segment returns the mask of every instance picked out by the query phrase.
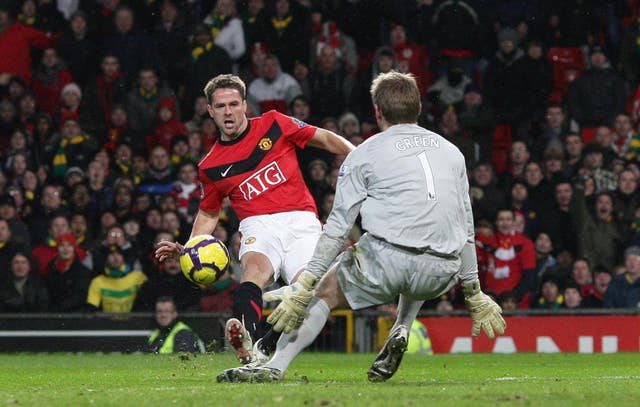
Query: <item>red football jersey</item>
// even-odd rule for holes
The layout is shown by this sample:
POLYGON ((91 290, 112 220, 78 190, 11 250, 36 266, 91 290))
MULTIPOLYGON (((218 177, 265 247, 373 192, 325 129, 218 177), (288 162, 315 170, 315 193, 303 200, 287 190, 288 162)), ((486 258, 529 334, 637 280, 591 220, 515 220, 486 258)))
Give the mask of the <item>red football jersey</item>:
POLYGON ((297 160, 296 147, 304 148, 309 140, 313 137, 317 128, 299 120, 272 110, 259 117, 249 119, 247 129, 235 139, 230 141, 217 140, 211 149, 199 164, 199 174, 202 187, 201 209, 208 212, 220 211, 222 198, 228 196, 235 211, 240 219, 252 216, 291 211, 309 211, 318 213, 313 198, 306 185, 297 160))

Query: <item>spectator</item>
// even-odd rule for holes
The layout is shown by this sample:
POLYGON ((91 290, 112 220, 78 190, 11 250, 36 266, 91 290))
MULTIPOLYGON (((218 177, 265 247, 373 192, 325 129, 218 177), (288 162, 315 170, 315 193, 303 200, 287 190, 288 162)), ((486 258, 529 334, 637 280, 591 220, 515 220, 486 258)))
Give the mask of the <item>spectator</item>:
POLYGON ((113 54, 105 54, 101 59, 99 74, 94 78, 90 80, 84 89, 84 97, 80 112, 82 122, 86 130, 103 141, 107 130, 112 125, 110 116, 113 108, 116 104, 123 103, 126 93, 126 84, 124 76, 120 70, 120 63, 118 57, 113 54))
POLYGON ((574 133, 570 133, 565 136, 564 147, 567 156, 565 166, 564 174, 567 179, 573 179, 577 174, 582 164, 582 160, 584 145, 582 138, 579 134, 574 133))
POLYGON ((250 103, 256 104, 255 113, 260 114, 273 109, 286 114, 288 106, 295 97, 302 95, 302 91, 297 81, 289 74, 281 70, 279 62, 276 56, 271 54, 266 56, 260 70, 260 77, 253 80, 250 84, 247 90, 247 97, 250 103))
POLYGON ((505 291, 513 291, 520 302, 531 285, 530 281, 535 278, 536 259, 534 246, 530 239, 514 231, 514 212, 508 209, 499 209, 495 220, 496 230, 492 236, 476 235, 476 244, 479 248, 481 258, 486 264, 481 267, 488 271, 484 277, 484 288, 499 295, 505 291))
POLYGON ((150 151, 154 145, 163 145, 168 151, 171 147, 173 138, 179 135, 186 135, 188 130, 184 124, 177 117, 177 108, 175 99, 172 97, 166 97, 159 100, 156 106, 157 112, 156 124, 151 135, 147 136, 147 149, 150 151))
POLYGON ((536 302, 533 304, 533 308, 546 309, 558 309, 562 307, 564 300, 559 288, 558 284, 555 280, 551 279, 546 279, 542 284, 540 295, 536 302))
MULTIPOLYGON (((37 273, 32 273, 30 261, 27 255, 22 252, 16 252, 12 257, 8 266, 12 277, 0 279, 0 312, 46 312, 49 305, 49 295, 45 285, 37 273)), ((0 220, 0 230, 2 228, 0 220)))
POLYGON ((132 263, 126 263, 123 250, 117 245, 112 245, 104 248, 102 254, 105 259, 103 270, 103 274, 94 277, 91 281, 86 299, 86 303, 94 310, 98 310, 109 313, 129 313, 133 308, 135 299, 142 285, 147 279, 146 275, 138 269, 134 269, 132 263))
MULTIPOLYGON (((370 70, 363 69, 359 76, 354 93, 354 95, 359 102, 369 100, 370 96, 370 87, 371 81, 381 73, 387 73, 393 69, 397 70, 397 62, 395 54, 392 48, 388 46, 382 46, 377 49, 374 54, 370 70)), ((357 112, 359 116, 369 118, 374 118, 373 106, 369 103, 358 103, 353 108, 358 108, 357 112)))
POLYGON ((203 93, 194 97, 193 109, 194 113, 192 119, 186 122, 185 124, 190 133, 193 132, 198 132, 199 129, 205 116, 208 116, 207 107, 207 100, 203 93))
POLYGON ((582 308, 582 304, 583 300, 580 290, 579 286, 575 284, 568 284, 564 289, 563 294, 564 292, 564 302, 563 304, 565 308, 570 309, 575 309, 582 308))
POLYGON ((484 78, 485 93, 495 110, 498 123, 511 125, 513 132, 519 137, 526 137, 526 124, 524 120, 528 114, 526 110, 528 103, 526 96, 527 83, 532 79, 525 76, 524 63, 524 53, 518 46, 518 37, 516 31, 511 28, 504 28, 497 35, 499 49, 491 59, 484 78))
POLYGON ((603 308, 636 308, 640 307, 640 248, 637 246, 631 246, 624 251, 624 262, 627 271, 623 274, 617 275, 611 282, 608 287, 604 299, 603 308))
POLYGON ((155 145, 150 151, 147 171, 144 176, 144 180, 142 184, 139 188, 140 191, 155 194, 164 194, 174 189, 175 176, 172 169, 169 154, 166 148, 160 145, 155 145))
POLYGON ((581 74, 570 86, 568 98, 569 111, 572 118, 582 127, 594 127, 602 125, 610 125, 613 121, 616 113, 623 111, 626 97, 623 79, 614 71, 610 67, 603 49, 599 46, 594 46, 590 52, 591 67, 581 74))
POLYGON ((97 67, 97 63, 98 50, 94 41, 89 37, 87 21, 87 16, 83 11, 79 10, 73 13, 70 17, 68 26, 56 44, 56 48, 59 53, 61 58, 67 63, 72 76, 75 82, 84 87, 94 74, 97 67))
POLYGON ((464 93, 467 86, 471 84, 471 78, 465 75, 462 67, 456 64, 451 64, 448 69, 445 75, 441 77, 431 86, 427 90, 427 98, 433 107, 430 110, 437 116, 449 106, 458 104, 462 102, 464 98, 464 93))
POLYGON ((74 167, 86 168, 89 162, 93 159, 94 155, 98 150, 98 145, 96 140, 82 129, 77 119, 69 117, 61 124, 61 133, 57 141, 57 147, 50 162, 52 169, 52 177, 59 179, 63 179, 68 168, 74 167))
POLYGON ((73 78, 65 62, 60 59, 55 48, 50 47, 44 50, 41 61, 34 73, 33 78, 32 89, 36 98, 36 101, 42 112, 52 115, 56 112, 61 96, 62 89, 68 84, 73 82, 73 78))
POLYGON ((88 214, 90 211, 85 212, 76 212, 71 215, 70 220, 70 233, 75 238, 77 246, 86 251, 92 250, 95 245, 93 234, 93 231, 89 227, 89 221, 88 214))
POLYGON ((198 209, 200 198, 200 193, 197 170, 197 166, 191 162, 185 162, 179 166, 177 173, 177 180, 175 184, 175 189, 171 193, 177 197, 178 209, 181 217, 191 224, 198 209))
POLYGON ((294 61, 309 61, 309 49, 310 37, 309 33, 306 29, 306 17, 303 12, 295 8, 295 3, 290 0, 276 0, 272 9, 268 10, 262 17, 264 19, 260 22, 262 29, 261 37, 266 45, 267 49, 278 57, 283 71, 288 72, 293 72, 294 61))
POLYGON ((554 199, 553 206, 547 214, 540 219, 540 229, 549 235, 557 252, 567 250, 572 253, 576 253, 577 248, 575 226, 573 219, 573 214, 570 209, 570 204, 573 192, 573 187, 571 183, 563 179, 554 185, 554 199))
POLYGON ((617 153, 616 147, 614 143, 614 135, 611 131, 608 126, 598 126, 595 130, 595 142, 600 145, 603 155, 603 167, 610 168, 612 162, 616 159, 621 159, 617 153))
POLYGON ((590 177, 594 182, 595 193, 614 191, 617 185, 616 175, 611 171, 604 168, 604 158, 605 152, 601 145, 597 142, 593 142, 584 147, 583 154, 583 159, 582 166, 578 171, 583 181, 590 177))
POLYGON ((48 33, 45 33, 24 25, 15 19, 15 11, 12 0, 1 0, 0 5, 0 53, 3 57, 0 60, 0 74, 9 74, 18 76, 25 83, 30 84, 32 68, 31 49, 34 48, 42 49, 53 45, 56 39, 48 33))
POLYGON ((463 99, 457 106, 458 115, 463 132, 476 142, 479 148, 480 161, 487 161, 491 159, 492 153, 493 137, 495 128, 494 115, 493 109, 489 103, 484 97, 479 87, 474 84, 470 84, 465 87, 463 99))
POLYGON ((172 298, 163 296, 158 298, 155 304, 155 319, 157 326, 149 338, 146 350, 152 353, 167 354, 180 352, 201 353, 205 352, 204 344, 202 342, 189 326, 179 320, 175 302, 172 298))
POLYGON ((587 295, 583 296, 582 304, 584 308, 603 308, 603 303, 607 289, 613 278, 611 273, 607 270, 601 267, 596 267, 594 270, 594 283, 592 289, 588 291, 587 295))
MULTIPOLYGON (((311 100, 312 113, 320 117, 332 116, 337 117, 345 111, 351 101, 354 84, 354 79, 352 76, 338 60, 335 48, 330 45, 325 45, 321 51, 318 65, 311 70, 310 77, 311 92, 313 97, 311 100)), ((287 0, 278 0, 281 2, 287 0)))
POLYGON ((135 75, 145 66, 152 67, 155 72, 159 72, 161 65, 161 61, 155 44, 151 38, 141 30, 135 27, 135 17, 133 9, 127 5, 121 4, 115 9, 114 16, 115 32, 104 40, 104 53, 112 54, 117 56, 120 62, 122 72, 129 83, 132 83, 135 75))
POLYGON ((538 203, 531 199, 529 190, 526 184, 521 180, 516 180, 511 187, 511 192, 510 196, 511 200, 511 208, 515 214, 523 217, 524 224, 521 233, 531 239, 534 239, 538 232, 539 226, 539 219, 540 215, 547 216, 539 211, 538 203))
POLYGON ((60 100, 59 104, 54 116, 55 118, 55 122, 59 123, 63 122, 68 118, 73 118, 80 121, 80 109, 82 97, 82 92, 79 86, 74 81, 64 86, 61 91, 60 100))
POLYGON ((212 75, 216 75, 231 72, 232 61, 227 51, 212 41, 211 32, 205 24, 200 24, 195 27, 187 69, 187 85, 191 98, 197 98, 204 97, 203 90, 205 85, 212 75))
POLYGON ((601 265, 610 270, 619 259, 619 251, 623 241, 622 228, 618 221, 613 216, 614 212, 612 196, 607 193, 599 193, 595 198, 595 213, 591 213, 586 204, 585 190, 579 186, 573 191, 570 206, 577 235, 577 253, 579 257, 584 257, 593 265, 601 265))
POLYGON ((153 309, 157 299, 167 296, 174 298, 176 308, 180 311, 200 311, 199 301, 204 296, 204 290, 183 277, 178 258, 173 258, 161 263, 155 262, 149 271, 149 280, 142 285, 141 289, 136 298, 135 306, 135 310, 144 311, 149 311, 153 309))
POLYGON ((615 210, 615 217, 623 222, 626 230, 625 236, 628 236, 628 230, 635 219, 636 208, 640 205, 640 194, 637 188, 638 181, 634 172, 629 170, 623 170, 618 176, 618 188, 612 193, 615 210))
POLYGON ((139 133, 131 128, 128 115, 124 106, 118 104, 112 107, 110 119, 110 125, 106 134, 106 139, 103 145, 103 149, 111 155, 112 153, 116 162, 113 163, 118 169, 117 173, 131 175, 133 171, 131 171, 132 162, 131 157, 125 162, 124 157, 118 155, 118 147, 122 145, 126 145, 132 153, 146 154, 147 149, 144 137, 139 133))
POLYGON ((487 161, 481 161, 476 164, 471 173, 470 186, 470 194, 474 219, 483 219, 488 220, 495 219, 497 209, 506 206, 506 197, 504 191, 497 186, 493 167, 491 163, 487 161))
POLYGON ((619 157, 624 159, 633 157, 633 153, 631 149, 633 137, 636 134, 633 128, 630 115, 624 113, 619 113, 615 116, 614 123, 614 127, 615 131, 613 143, 613 148, 619 157))
POLYGON ((526 54, 522 59, 522 64, 523 74, 526 79, 524 86, 524 92, 520 97, 525 99, 525 109, 524 116, 528 119, 530 123, 535 122, 544 116, 544 106, 552 90, 553 78, 553 70, 551 65, 547 58, 542 43, 536 40, 531 40, 527 45, 526 50, 526 54))
POLYGON ((515 179, 524 177, 524 173, 526 165, 529 161, 530 157, 530 152, 527 145, 524 141, 517 141, 512 142, 509 155, 509 165, 506 171, 501 174, 498 182, 500 186, 506 190, 510 187, 511 184, 515 179))
POLYGON ((11 260, 15 254, 24 250, 24 246, 17 243, 12 237, 12 232, 8 220, 0 217, 0 281, 9 276, 5 273, 10 269, 10 264, 11 260))
POLYGON ((429 86, 433 75, 429 68, 429 57, 425 48, 421 45, 413 42, 408 39, 406 27, 400 23, 396 22, 391 24, 391 28, 389 36, 390 45, 393 49, 398 71, 405 73, 410 73, 415 76, 421 95, 425 97, 427 87, 429 86))
POLYGON ((543 123, 541 124, 533 141, 532 156, 534 160, 541 160, 546 151, 553 150, 565 151, 563 139, 568 129, 568 123, 563 107, 559 104, 549 104, 546 108, 546 114, 543 123))
POLYGON ((153 39, 161 61, 163 66, 165 67, 169 84, 172 89, 178 89, 184 85, 183 80, 187 72, 187 54, 185 51, 188 47, 188 38, 191 33, 189 28, 186 24, 184 13, 189 11, 180 9, 178 0, 166 0, 161 3, 159 17, 154 18, 156 21, 151 35, 153 39))
POLYGON ((91 276, 89 269, 82 264, 80 258, 81 250, 76 244, 75 238, 70 233, 64 233, 56 236, 56 255, 47 266, 47 271, 44 277, 51 300, 49 310, 55 312, 77 312, 85 309, 84 305, 91 276))
MULTIPOLYGON (((125 104, 126 109, 129 119, 130 127, 135 131, 145 135, 152 132, 157 114, 157 106, 159 101, 165 98, 173 98, 175 106, 178 106, 175 97, 170 89, 160 82, 156 70, 149 67, 141 68, 138 74, 138 84, 127 94, 125 104)), ((179 114, 174 118, 179 119, 179 114)))
POLYGON ((581 293, 583 297, 589 294, 592 289, 593 285, 593 276, 591 270, 590 264, 588 260, 584 258, 578 258, 574 260, 571 272, 570 278, 567 282, 576 284, 580 287, 581 293))
MULTIPOLYGON (((11 237, 9 240, 22 248, 25 252, 30 252, 31 248, 31 236, 28 228, 24 222, 19 217, 16 202, 14 196, 9 193, 4 195, 0 195, 0 219, 3 219, 7 221, 11 233, 11 237)), ((0 264, 4 264, 1 260, 0 264)), ((1 247, 4 248, 5 244, 1 247)))
MULTIPOLYGON (((237 8, 235 0, 218 0, 212 12, 202 22, 210 27, 212 36, 216 45, 217 45, 226 51, 233 62, 236 63, 244 54, 246 50, 246 46, 242 22, 237 16, 237 8)), ((237 65, 235 70, 237 73, 237 65)))

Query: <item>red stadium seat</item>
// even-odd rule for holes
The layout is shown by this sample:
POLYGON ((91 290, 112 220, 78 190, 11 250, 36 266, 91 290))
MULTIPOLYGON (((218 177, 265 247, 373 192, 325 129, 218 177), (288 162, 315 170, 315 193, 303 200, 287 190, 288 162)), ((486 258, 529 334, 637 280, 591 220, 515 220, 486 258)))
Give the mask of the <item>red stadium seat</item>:
POLYGON ((569 86, 580 74, 585 68, 585 56, 583 50, 578 47, 555 47, 548 50, 547 57, 553 68, 553 88, 548 100, 557 103, 561 103, 566 95, 569 86))
POLYGON ((581 130, 581 134, 582 138, 584 144, 587 144, 595 140, 595 135, 597 128, 595 127, 586 127, 581 130))

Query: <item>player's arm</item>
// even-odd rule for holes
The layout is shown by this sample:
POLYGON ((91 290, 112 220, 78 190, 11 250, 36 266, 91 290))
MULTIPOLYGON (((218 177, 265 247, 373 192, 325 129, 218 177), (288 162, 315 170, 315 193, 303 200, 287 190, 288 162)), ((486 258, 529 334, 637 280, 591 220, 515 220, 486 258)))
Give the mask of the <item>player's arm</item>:
MULTIPOLYGON (((191 238, 195 236, 212 233, 216 226, 219 218, 219 211, 214 212, 210 212, 200 209, 195 218, 190 237, 191 238)), ((178 256, 184 246, 177 242, 162 241, 157 244, 155 255, 156 259, 161 262, 170 257, 178 256)))
POLYGON ((467 231, 467 239, 461 253, 461 263, 460 278, 462 281, 462 287, 466 305, 471 317, 473 321, 472 330, 472 336, 478 336, 481 328, 489 338, 494 338, 495 333, 502 335, 506 328, 506 323, 501 315, 502 309, 492 299, 481 291, 480 283, 478 277, 478 272, 477 257, 475 247, 475 236, 472 211, 469 194, 469 187, 465 169, 463 168, 460 179, 466 217, 467 231))
POLYGON ((321 128, 317 128, 313 136, 306 145, 308 146, 322 149, 338 155, 346 155, 355 149, 355 146, 345 138, 331 131, 321 128))

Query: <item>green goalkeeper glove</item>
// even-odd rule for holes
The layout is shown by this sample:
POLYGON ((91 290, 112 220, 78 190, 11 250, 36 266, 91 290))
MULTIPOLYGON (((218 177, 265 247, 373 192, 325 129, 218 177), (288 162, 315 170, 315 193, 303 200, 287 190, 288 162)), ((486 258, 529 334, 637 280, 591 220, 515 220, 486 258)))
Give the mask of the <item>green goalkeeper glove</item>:
POLYGON ((313 295, 313 291, 317 278, 312 274, 306 271, 301 273, 296 282, 289 286, 282 287, 276 290, 270 291, 263 294, 264 301, 276 301, 280 300, 281 302, 267 318, 267 322, 272 325, 275 331, 280 332, 288 333, 297 328, 302 324, 306 313, 306 309, 313 295))
POLYGON ((479 280, 473 282, 462 286, 467 308, 473 321, 472 336, 478 336, 481 328, 491 340, 497 332, 501 336, 504 332, 506 327, 506 323, 501 314, 502 310, 499 305, 495 303, 492 299, 481 291, 479 280))

